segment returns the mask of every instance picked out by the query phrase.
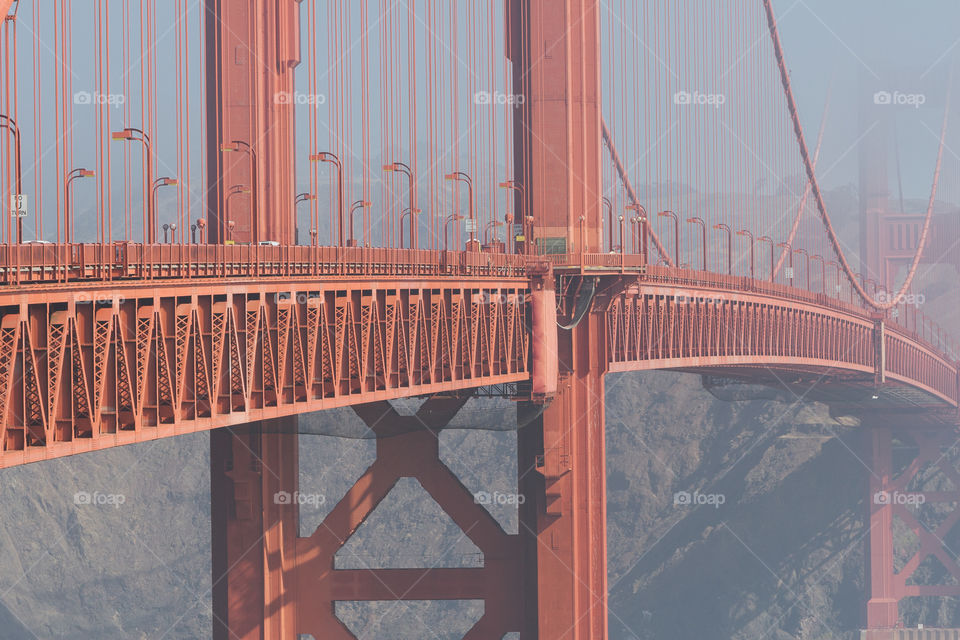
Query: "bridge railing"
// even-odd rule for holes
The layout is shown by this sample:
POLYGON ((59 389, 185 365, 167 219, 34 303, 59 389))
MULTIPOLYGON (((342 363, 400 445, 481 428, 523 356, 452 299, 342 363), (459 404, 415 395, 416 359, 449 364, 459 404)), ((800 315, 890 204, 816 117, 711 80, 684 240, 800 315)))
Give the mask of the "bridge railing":
POLYGON ((146 245, 122 242, 111 244, 29 244, 0 246, 0 282, 21 285, 99 280, 130 279, 142 280, 222 277, 401 276, 417 277, 432 276, 521 277, 525 275, 525 259, 520 255, 471 252, 413 250, 386 248, 291 246, 167 244, 146 245))

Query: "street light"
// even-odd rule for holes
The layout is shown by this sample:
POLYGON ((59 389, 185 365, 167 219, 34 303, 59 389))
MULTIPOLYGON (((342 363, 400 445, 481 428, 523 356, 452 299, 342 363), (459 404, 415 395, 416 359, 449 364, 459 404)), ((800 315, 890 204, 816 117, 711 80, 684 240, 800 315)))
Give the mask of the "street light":
POLYGON ((750 242, 750 273, 751 279, 755 279, 755 239, 753 233, 748 230, 742 229, 736 232, 740 236, 748 237, 750 242))
POLYGON ((449 250, 448 233, 448 228, 450 223, 456 221, 462 220, 464 217, 454 213, 447 216, 444 226, 444 246, 445 250, 449 250))
POLYGON ((344 211, 343 188, 343 169, 342 164, 338 156, 331 152, 322 152, 310 155, 310 160, 329 163, 336 167, 338 175, 338 218, 339 246, 344 246, 344 211))
POLYGON ((205 244, 206 240, 206 221, 203 217, 197 220, 196 226, 200 231, 200 242, 205 244))
MULTIPOLYGON (((625 219, 623 215, 619 215, 618 218, 620 224, 619 247, 621 255, 622 257, 625 253, 625 241, 624 234, 625 228, 624 221, 625 219)), ((613 251, 613 247, 611 244, 611 252, 613 251)))
POLYGON ((679 219, 676 213, 670 210, 659 212, 657 217, 669 217, 673 219, 675 232, 675 251, 676 261, 679 265, 680 259, 680 243, 679 219))
POLYGON ((505 222, 497 220, 492 220, 486 224, 483 230, 483 237, 485 246, 491 244, 489 232, 492 228, 494 231, 494 235, 493 240, 499 242, 499 237, 496 232, 497 227, 503 226, 505 222))
POLYGON ((151 202, 152 198, 150 191, 152 187, 153 175, 153 166, 151 142, 149 136, 139 128, 128 127, 123 130, 112 132, 112 141, 136 141, 142 143, 145 151, 144 174, 144 194, 146 219, 144 223, 145 244, 152 244, 156 243, 156 218, 151 202))
POLYGON ((702 231, 702 260, 701 262, 703 271, 707 271, 707 232, 704 220, 699 217, 691 217, 687 219, 687 223, 692 223, 698 225, 702 231))
POLYGON ((530 253, 532 248, 533 236, 533 217, 529 215, 526 210, 527 204, 523 186, 514 180, 508 180, 498 184, 500 188, 512 190, 519 193, 521 202, 520 208, 522 225, 523 231, 525 252, 530 253))
POLYGON ((311 194, 307 192, 296 194, 294 203, 295 223, 295 244, 299 245, 299 231, 298 218, 296 214, 297 205, 303 202, 311 202, 317 199, 316 195, 311 194))
POLYGON ((770 282, 774 282, 775 270, 774 262, 775 244, 774 240, 768 236, 761 236, 756 239, 757 243, 764 242, 768 242, 770 245, 770 282))
POLYGON ((230 218, 229 214, 230 202, 233 196, 240 194, 249 194, 253 192, 244 185, 234 185, 229 191, 225 200, 224 220, 221 224, 226 223, 226 228, 221 228, 221 232, 225 232, 229 231, 229 237, 226 239, 232 242, 232 233, 235 226, 235 221, 230 218))
POLYGON ((826 265, 825 261, 823 257, 819 255, 814 255, 809 257, 811 261, 820 261, 821 265, 821 293, 825 293, 826 283, 826 265))
POLYGON ((732 232, 729 226, 723 223, 714 224, 713 228, 717 230, 725 231, 727 235, 727 271, 728 275, 732 275, 732 232))
MULTIPOLYGON (((602 202, 607 209, 607 214, 608 248, 611 253, 614 249, 613 238, 613 203, 607 196, 602 197, 602 202)), ((621 242, 622 244, 622 237, 621 242)))
MULTIPOLYGON (((23 195, 22 174, 21 147, 21 136, 19 128, 15 120, 5 115, 0 114, 0 127, 8 129, 13 137, 15 144, 16 184, 17 195, 23 195)), ((17 243, 22 243, 22 218, 17 215, 17 243)))
POLYGON ((637 223, 637 240, 635 244, 639 247, 640 252, 644 258, 644 262, 648 262, 648 251, 646 226, 648 223, 648 218, 646 210, 643 206, 638 203, 634 202, 625 207, 625 209, 637 212, 637 216, 630 221, 637 223))
MULTIPOLYGON (((417 211, 415 200, 415 195, 416 191, 412 169, 406 164, 402 162, 394 162, 390 164, 383 165, 384 172, 398 172, 407 175, 409 184, 409 193, 408 191, 409 204, 408 209, 411 211, 417 211)), ((411 217, 410 238, 410 248, 414 249, 418 248, 416 225, 413 224, 411 217)), ((401 220, 401 235, 402 233, 402 218, 401 220)), ((401 249, 402 247, 402 238, 401 240, 401 249)))
POLYGON ((842 287, 840 281, 840 264, 835 261, 828 261, 826 265, 835 267, 835 289, 837 297, 839 298, 842 287))
POLYGON ((68 173, 65 183, 65 215, 64 234, 65 242, 69 243, 73 242, 73 227, 71 217, 71 193, 70 188, 74 180, 81 178, 88 178, 95 177, 95 171, 82 168, 77 168, 68 173))
POLYGON ((253 205, 252 209, 251 234, 251 238, 252 244, 256 245, 260 242, 259 203, 260 194, 259 187, 259 163, 256 151, 251 145, 244 141, 234 140, 230 144, 226 144, 221 147, 224 152, 243 152, 247 153, 251 161, 251 172, 253 189, 252 192, 253 205))
POLYGON ((476 228, 476 223, 474 214, 473 191, 473 185, 472 180, 465 172, 456 171, 449 174, 445 175, 445 179, 449 181, 458 181, 466 183, 468 187, 469 209, 469 219, 470 221, 468 225, 470 237, 469 238, 469 250, 472 251, 476 250, 476 242, 475 238, 476 228))
POLYGON ((806 249, 802 248, 794 250, 794 252, 805 257, 806 284, 806 288, 809 292, 810 288, 810 256, 806 249))
POLYGON ((155 213, 157 208, 156 197, 157 190, 161 187, 168 186, 175 186, 179 183, 177 179, 170 177, 162 177, 154 181, 152 187, 150 196, 151 200, 151 208, 155 213))
MULTIPOLYGON (((348 246, 352 247, 356 246, 356 242, 354 238, 354 227, 353 222, 354 218, 354 214, 357 209, 365 209, 370 207, 372 203, 362 200, 355 201, 351 206, 349 217, 349 230, 350 228, 348 246)), ((365 228, 364 230, 364 240, 366 240, 365 228)), ((401 227, 402 225, 402 219, 401 221, 401 227)))
POLYGON ((789 276, 790 286, 793 286, 794 277, 793 252, 791 244, 783 242, 777 244, 777 248, 782 248, 787 250, 789 258, 788 271, 789 276))

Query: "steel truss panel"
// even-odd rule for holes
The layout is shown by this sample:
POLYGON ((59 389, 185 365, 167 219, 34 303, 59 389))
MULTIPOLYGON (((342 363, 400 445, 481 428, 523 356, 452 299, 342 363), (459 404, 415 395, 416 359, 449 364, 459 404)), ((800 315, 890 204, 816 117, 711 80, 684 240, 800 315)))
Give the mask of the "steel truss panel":
POLYGON ((864 315, 812 303, 722 289, 703 289, 641 285, 611 298, 606 309, 607 354, 612 372, 657 369, 679 369, 690 370, 753 366, 789 372, 800 368, 838 375, 858 374, 879 388, 885 384, 916 388, 932 396, 930 404, 958 407, 958 366, 927 344, 898 329, 864 315))
POLYGON ((227 284, 114 285, 109 289, 50 291, 0 302, 0 377, 1 467, 186 433, 380 400, 528 381, 527 281, 443 280, 416 282, 383 280, 324 283, 287 282, 227 284))

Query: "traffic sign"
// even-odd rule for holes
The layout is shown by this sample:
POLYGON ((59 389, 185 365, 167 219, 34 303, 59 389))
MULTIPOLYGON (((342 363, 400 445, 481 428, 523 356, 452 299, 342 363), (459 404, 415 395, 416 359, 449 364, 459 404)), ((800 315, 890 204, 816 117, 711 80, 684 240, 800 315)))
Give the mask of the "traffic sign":
POLYGON ((15 194, 10 196, 10 203, 11 215, 15 217, 26 217, 28 214, 28 196, 21 194, 15 194))

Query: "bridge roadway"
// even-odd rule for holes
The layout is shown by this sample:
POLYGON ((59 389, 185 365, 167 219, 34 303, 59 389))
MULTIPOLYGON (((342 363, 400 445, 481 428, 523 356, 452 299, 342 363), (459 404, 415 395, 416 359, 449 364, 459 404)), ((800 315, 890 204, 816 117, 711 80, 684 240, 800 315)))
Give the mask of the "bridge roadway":
POLYGON ((552 272, 561 299, 593 290, 590 312, 601 314, 606 352, 598 360, 606 371, 669 369, 713 374, 730 380, 792 387, 798 394, 829 401, 836 412, 892 417, 902 427, 912 415, 925 426, 957 425, 958 366, 927 339, 837 299, 778 284, 703 272, 644 265, 641 255, 597 254, 528 258, 506 254, 351 248, 195 245, 123 245, 29 245, 0 248, 0 414, 3 467, 175 435, 361 403, 530 381, 539 330, 531 325, 532 273, 552 272))

